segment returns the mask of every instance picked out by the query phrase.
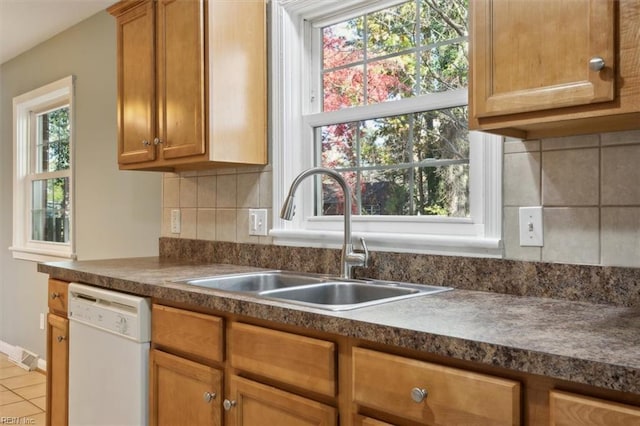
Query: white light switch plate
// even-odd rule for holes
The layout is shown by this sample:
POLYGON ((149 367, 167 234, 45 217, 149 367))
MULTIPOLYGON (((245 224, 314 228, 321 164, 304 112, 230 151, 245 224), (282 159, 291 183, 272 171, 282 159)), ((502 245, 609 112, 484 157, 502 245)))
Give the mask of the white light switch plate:
POLYGON ((249 209, 249 235, 260 236, 268 236, 267 227, 267 209, 249 209))
POLYGON ((540 205, 535 207, 523 207, 519 208, 519 226, 520 246, 536 246, 543 247, 543 231, 542 208, 540 205))
POLYGON ((181 213, 179 209, 174 209, 172 210, 171 211, 171 233, 179 234, 181 231, 181 213))

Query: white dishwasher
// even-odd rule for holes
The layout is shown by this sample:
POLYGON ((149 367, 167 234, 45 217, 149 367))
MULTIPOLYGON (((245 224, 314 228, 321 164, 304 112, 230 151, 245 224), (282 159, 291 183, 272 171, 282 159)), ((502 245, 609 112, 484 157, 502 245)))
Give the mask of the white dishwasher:
POLYGON ((139 426, 148 424, 148 366, 150 338, 150 299, 111 291, 71 282, 68 287, 69 347, 69 426, 90 426, 94 425, 115 426, 139 426))

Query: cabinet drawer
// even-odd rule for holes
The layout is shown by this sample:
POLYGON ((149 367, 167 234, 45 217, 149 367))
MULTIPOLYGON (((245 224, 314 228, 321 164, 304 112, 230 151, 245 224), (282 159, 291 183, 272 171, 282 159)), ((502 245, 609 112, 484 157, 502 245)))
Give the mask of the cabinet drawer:
POLYGON ((480 374, 360 348, 353 348, 353 393, 355 402, 376 409, 431 425, 467 424, 480 425, 520 425, 520 383, 512 381, 480 374), (413 402, 413 389, 427 391, 422 402, 413 402))
POLYGON ((67 317, 68 287, 68 282, 52 279, 48 279, 48 306, 50 310, 62 316, 67 317))
POLYGON ((589 397, 554 390, 550 392, 550 426, 557 426, 566 425, 601 426, 636 426, 640 425, 640 407, 636 407, 589 397))
POLYGON ((152 312, 152 343, 163 348, 174 351, 180 354, 188 354, 208 361, 219 362, 223 361, 224 346, 223 339, 223 332, 224 326, 223 319, 213 316, 184 310, 160 305, 153 305, 152 312))
POLYGON ((324 395, 335 396, 336 392, 336 351, 334 343, 317 339, 240 323, 232 323, 229 330, 230 360, 232 367, 324 395))

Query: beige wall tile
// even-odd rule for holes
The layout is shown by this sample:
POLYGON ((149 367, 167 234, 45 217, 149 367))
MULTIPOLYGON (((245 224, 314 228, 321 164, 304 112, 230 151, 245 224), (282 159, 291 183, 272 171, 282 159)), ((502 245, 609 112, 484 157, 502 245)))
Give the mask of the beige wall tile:
POLYGON ((503 202, 505 206, 534 206, 540 204, 540 153, 522 153, 508 154, 504 155, 503 186, 503 202))
POLYGON ((606 207, 602 209, 602 234, 601 238, 602 250, 602 264, 611 266, 640 267, 640 207, 606 207))
POLYGON ((271 208, 273 204, 273 173, 269 171, 270 172, 264 172, 260 174, 260 178, 259 203, 259 208, 271 208))
POLYGON ((542 260, 549 262, 588 264, 596 264, 600 263, 599 224, 599 209, 595 207, 569 207, 565 208, 543 208, 544 245, 542 249, 542 260))
POLYGON ((166 177, 162 180, 163 184, 163 207, 174 207, 176 208, 180 206, 180 177, 166 177))
POLYGON ((221 208, 237 208, 237 175, 218 175, 216 179, 216 207, 221 208))
POLYGON ((503 147, 503 154, 537 151, 540 151, 540 140, 527 140, 509 139, 504 142, 503 147))
POLYGON ((236 209, 217 209, 216 214, 216 241, 223 241, 236 242, 237 214, 236 209))
POLYGON ((196 239, 197 234, 197 208, 182 208, 181 211, 181 227, 180 238, 196 239))
POLYGON ((256 244, 259 243, 259 236, 253 236, 249 235, 249 209, 237 209, 237 227, 236 234, 237 242, 244 243, 252 243, 256 244))
POLYGON ((196 176, 189 176, 187 177, 182 177, 180 180, 180 207, 197 207, 198 181, 196 176))
POLYGON ((633 130, 631 131, 616 132, 610 133, 606 133, 601 135, 601 142, 603 146, 609 145, 630 144, 640 144, 640 130, 633 130))
POLYGON ((600 134, 592 134, 590 135, 580 135, 556 138, 549 138, 542 140, 541 149, 544 151, 548 150, 569 149, 592 147, 598 147, 600 143, 600 134))
POLYGON ((197 214, 197 239, 204 240, 212 240, 212 241, 216 239, 216 210, 208 208, 199 208, 197 214))
POLYGON ((599 204, 599 149, 580 149, 572 150, 542 152, 542 201, 544 206, 594 206, 599 204))
POLYGON ((237 208, 257 208, 259 205, 260 173, 242 173, 237 175, 237 208))
POLYGON ((217 169, 217 174, 220 175, 235 174, 237 173, 237 169, 236 168, 226 167, 222 167, 217 169))
POLYGON ((621 146, 602 148, 602 205, 640 205, 640 145, 631 145, 627 146, 621 146))
POLYGON ((200 208, 209 208, 216 207, 216 189, 217 177, 214 175, 209 175, 207 176, 202 176, 198 177, 197 200, 197 206, 200 208))
POLYGON ((503 212, 504 230, 504 236, 503 240, 504 248, 504 254, 506 259, 533 261, 541 261, 541 247, 520 246, 519 237, 519 207, 505 207, 503 212))

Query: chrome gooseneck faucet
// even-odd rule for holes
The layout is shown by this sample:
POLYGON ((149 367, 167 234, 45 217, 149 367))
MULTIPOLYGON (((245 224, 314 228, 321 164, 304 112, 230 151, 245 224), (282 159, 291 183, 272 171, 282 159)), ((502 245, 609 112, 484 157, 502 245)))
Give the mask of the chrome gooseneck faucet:
POLYGON ((351 193, 347 184, 343 177, 338 173, 331 169, 320 167, 315 167, 304 171, 297 176, 292 183, 288 194, 285 200, 280 213, 280 217, 285 220, 291 220, 295 213, 294 195, 299 184, 306 178, 312 175, 322 174, 333 178, 340 186, 343 192, 344 200, 344 240, 342 249, 341 264, 341 270, 340 274, 342 278, 353 279, 352 268, 356 266, 362 266, 366 267, 368 262, 368 252, 364 238, 359 238, 364 251, 354 251, 352 242, 351 227, 351 193))

